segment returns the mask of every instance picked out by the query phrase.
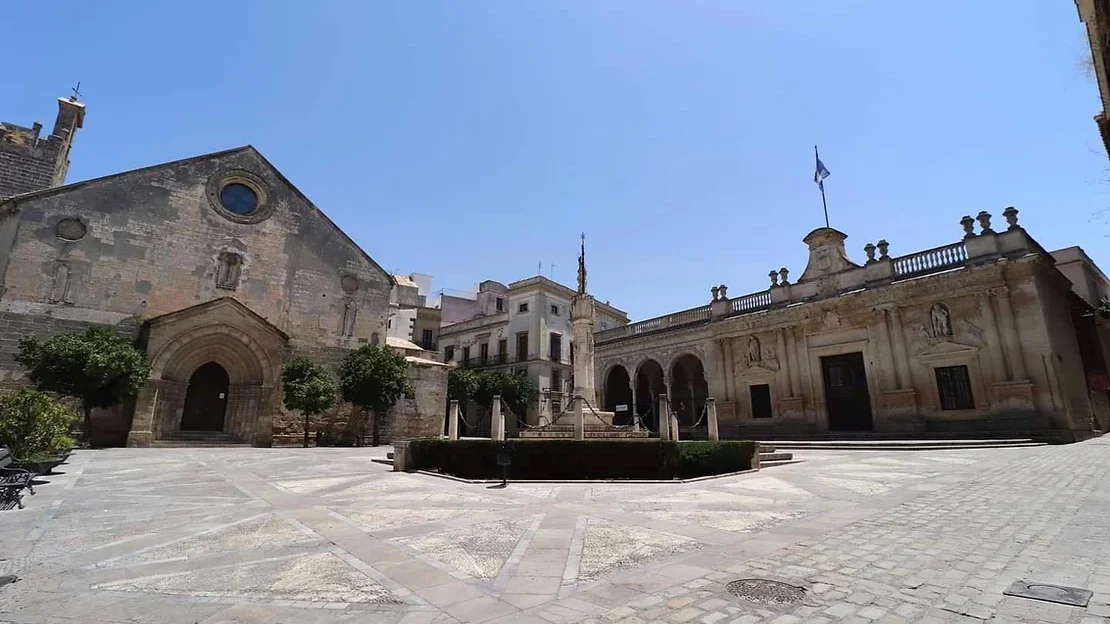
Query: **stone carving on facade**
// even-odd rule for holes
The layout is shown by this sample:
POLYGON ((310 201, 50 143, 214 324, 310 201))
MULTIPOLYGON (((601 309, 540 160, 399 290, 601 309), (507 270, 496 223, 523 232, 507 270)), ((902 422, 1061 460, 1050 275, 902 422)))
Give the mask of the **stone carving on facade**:
POLYGON ((875 257, 876 246, 871 243, 867 243, 864 247, 866 258, 866 264, 873 264, 877 261, 875 257))
POLYGON ((70 296, 71 268, 67 263, 56 262, 49 302, 52 303, 64 303, 68 304, 73 303, 70 296))
POLYGON ((238 253, 224 251, 218 256, 218 267, 216 277, 216 288, 233 290, 237 288, 239 283, 242 263, 242 258, 238 253))
POLYGON ((352 294, 358 291, 360 285, 357 277, 353 275, 343 275, 340 283, 343 291, 348 294, 352 294))
POLYGON ((768 275, 771 281, 771 287, 775 287, 779 285, 779 274, 776 270, 771 270, 768 275))
POLYGON ((711 289, 712 301, 715 302, 719 300, 719 286, 713 286, 711 289))
POLYGON ((930 310, 930 319, 933 337, 940 338, 952 335, 952 329, 950 315, 948 308, 943 303, 936 303, 930 310))
POLYGON ((358 310, 355 300, 347 299, 344 304, 344 308, 341 325, 341 335, 345 337, 353 336, 354 332, 356 319, 358 310))
POLYGON ((825 312, 823 319, 823 324, 826 329, 835 329, 840 327, 841 320, 836 311, 830 309, 825 312))
POLYGON ((880 255, 879 261, 890 259, 889 254, 889 243, 884 239, 882 239, 877 242, 877 245, 880 255))
POLYGON ((789 285, 789 279, 788 281, 789 272, 787 268, 783 267, 779 269, 780 284, 784 286, 789 285))
POLYGON ((761 362, 762 360, 762 351, 761 344, 758 338, 754 335, 749 337, 747 359, 749 365, 761 362))
POLYGON ((978 221, 981 229, 981 234, 991 234, 995 233, 991 228, 991 214, 985 211, 980 211, 977 216, 978 221))
POLYGON ((1003 215, 1007 222, 1007 230, 1014 230, 1021 229, 1018 223, 1018 216, 1019 211, 1013 206, 1009 206, 1003 211, 1003 215))
POLYGON ((976 235, 973 231, 975 222, 970 215, 966 215, 959 221, 964 230, 964 238, 966 239, 975 237, 976 235))
POLYGON ((728 288, 726 284, 722 284, 718 286, 719 297, 721 301, 728 301, 727 292, 728 288))

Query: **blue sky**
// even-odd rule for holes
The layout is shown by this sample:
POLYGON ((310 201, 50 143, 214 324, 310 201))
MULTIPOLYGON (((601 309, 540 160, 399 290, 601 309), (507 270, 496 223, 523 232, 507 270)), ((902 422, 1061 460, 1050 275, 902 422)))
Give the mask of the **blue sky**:
POLYGON ((435 288, 466 289, 481 279, 512 281, 542 272, 572 284, 580 230, 587 233, 590 291, 639 319, 707 303, 712 284, 727 283, 734 296, 766 288, 768 270, 786 266, 797 277, 805 266, 804 234, 822 224, 820 196, 812 181, 814 143, 832 174, 826 184, 832 225, 849 234, 848 251, 859 262, 864 244, 886 238, 894 256, 959 240, 959 217, 986 209, 1002 224, 1001 209, 1014 204, 1026 229, 1049 249, 1079 244, 1108 271, 1110 224, 1091 216, 1110 204, 1110 174, 1092 117, 1099 108, 1096 83, 1080 66, 1089 51, 1072 1, 1012 0, 1006 3, 951 0, 926 3, 851 0, 793 3, 776 0, 470 1, 170 2, 17 2, 5 8, 6 77, 0 88, 0 120, 52 124, 56 98, 79 79, 89 113, 73 152, 69 182, 250 143, 254 145, 388 270, 432 274, 435 288))

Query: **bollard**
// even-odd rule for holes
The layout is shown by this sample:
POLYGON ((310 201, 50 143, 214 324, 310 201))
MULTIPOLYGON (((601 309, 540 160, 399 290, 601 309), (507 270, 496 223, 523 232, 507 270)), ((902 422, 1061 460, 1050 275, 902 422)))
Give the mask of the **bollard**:
POLYGON ((497 441, 504 441, 505 437, 505 432, 504 419, 501 408, 501 399, 500 395, 494 395, 491 410, 491 439, 497 441))
POLYGON ((706 401, 708 436, 709 441, 719 441, 719 434, 717 412, 714 398, 710 397, 706 401))
POLYGON ((671 418, 669 401, 667 395, 663 394, 659 396, 658 421, 660 440, 667 441, 671 439, 671 418))
POLYGON ((583 404, 584 400, 580 395, 576 395, 573 400, 575 405, 574 410, 575 421, 574 424, 574 440, 584 440, 584 423, 583 404))
POLYGON ((459 410, 459 400, 451 400, 450 403, 448 419, 448 440, 458 440, 459 410))

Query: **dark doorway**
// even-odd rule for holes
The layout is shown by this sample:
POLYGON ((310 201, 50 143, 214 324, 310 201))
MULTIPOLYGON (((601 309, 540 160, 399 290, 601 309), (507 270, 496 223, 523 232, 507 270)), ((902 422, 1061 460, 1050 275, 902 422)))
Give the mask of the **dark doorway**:
POLYGON ((637 413, 645 426, 651 431, 658 432, 658 397, 666 391, 663 370, 660 364, 654 360, 649 359, 641 364, 637 371, 636 394, 635 400, 637 413))
POLYGON ((214 362, 208 362, 197 369, 190 378, 185 400, 180 430, 185 431, 223 431, 229 385, 229 378, 225 368, 214 362))
POLYGON ((606 377, 604 392, 605 399, 604 410, 615 413, 613 424, 622 426, 632 424, 632 393, 629 375, 623 366, 617 365, 612 368, 606 377))
POLYGON ((869 431, 873 429, 872 415, 863 357, 861 351, 841 355, 822 357, 821 361, 824 380, 829 427, 830 431, 869 431))

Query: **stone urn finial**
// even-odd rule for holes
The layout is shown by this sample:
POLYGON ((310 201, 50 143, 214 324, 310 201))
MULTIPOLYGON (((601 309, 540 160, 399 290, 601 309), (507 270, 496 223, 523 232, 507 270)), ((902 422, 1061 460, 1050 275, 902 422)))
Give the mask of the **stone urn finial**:
POLYGON ((877 261, 875 257, 876 246, 869 242, 864 246, 864 250, 867 258, 866 264, 871 264, 877 261))
POLYGON ((976 217, 979 223, 981 231, 981 234, 993 234, 994 232, 990 226, 991 214, 985 211, 980 211, 976 217))
POLYGON ((1018 222, 1018 216, 1019 211, 1013 206, 1009 206, 1003 211, 1003 215, 1007 222, 1008 226, 1007 230, 1015 230, 1020 229, 1018 222))
POLYGON ((724 284, 718 285, 719 296, 720 294, 720 300, 724 301, 728 299, 727 296, 727 291, 728 287, 724 284))
POLYGON ((877 244, 879 250, 880 256, 880 260, 889 260, 889 253, 888 255, 889 248, 889 243, 884 239, 880 239, 877 244))
POLYGON ((711 289, 712 301, 715 301, 714 302, 718 301, 718 297, 719 287, 714 285, 711 289))
POLYGON ((778 286, 778 282, 779 276, 778 272, 773 270, 768 273, 771 281, 771 286, 774 287, 778 286))
POLYGON ((779 271, 780 280, 782 285, 789 285, 788 277, 789 273, 786 267, 782 267, 779 271))
POLYGON ((964 238, 966 239, 975 237, 976 235, 973 231, 975 221, 970 215, 965 215, 960 222, 965 232, 964 238))

